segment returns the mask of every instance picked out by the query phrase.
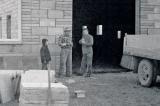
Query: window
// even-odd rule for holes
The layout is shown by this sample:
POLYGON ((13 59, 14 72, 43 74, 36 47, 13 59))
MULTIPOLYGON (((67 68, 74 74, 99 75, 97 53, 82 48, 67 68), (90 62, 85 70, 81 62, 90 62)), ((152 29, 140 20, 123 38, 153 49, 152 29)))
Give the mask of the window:
POLYGON ((0 44, 15 44, 19 43, 17 44, 21 43, 21 24, 19 20, 17 22, 17 18, 13 16, 12 18, 12 14, 10 15, 11 14, 5 16, 1 17, 0 18, 0 44))
POLYGON ((103 25, 97 25, 97 35, 103 35, 103 25))
POLYGON ((22 42, 22 34, 21 17, 21 0, 14 0, 14 4, 13 2, 9 2, 6 0, 2 1, 0 0, 0 4, 4 4, 2 5, 0 5, 0 44, 21 44, 22 42), (11 9, 7 7, 7 5, 16 6, 18 7, 15 9, 11 9))
POLYGON ((6 27, 7 31, 7 39, 11 39, 11 15, 8 15, 7 18, 7 29, 6 27))

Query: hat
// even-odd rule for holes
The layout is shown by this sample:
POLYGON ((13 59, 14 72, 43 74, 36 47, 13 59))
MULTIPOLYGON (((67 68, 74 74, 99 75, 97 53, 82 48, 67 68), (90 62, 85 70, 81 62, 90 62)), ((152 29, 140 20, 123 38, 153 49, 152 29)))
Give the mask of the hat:
POLYGON ((88 30, 87 26, 82 26, 83 31, 84 30, 88 30))
POLYGON ((72 30, 68 27, 67 27, 63 30, 66 31, 70 31, 72 30))
POLYGON ((45 45, 48 40, 46 39, 42 39, 42 44, 45 45))

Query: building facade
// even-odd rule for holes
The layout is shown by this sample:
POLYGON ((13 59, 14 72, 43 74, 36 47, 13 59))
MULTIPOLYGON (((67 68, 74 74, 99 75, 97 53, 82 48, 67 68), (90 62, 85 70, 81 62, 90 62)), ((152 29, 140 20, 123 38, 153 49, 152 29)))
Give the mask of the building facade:
POLYGON ((58 70, 59 66, 60 54, 60 49, 58 45, 57 44, 57 40, 58 36, 63 34, 63 31, 65 27, 71 27, 72 29, 72 0, 1 0, 0 3, 0 69, 25 69, 23 70, 32 69, 41 69, 40 53, 41 41, 43 38, 47 38, 49 42, 49 47, 51 54, 52 57, 51 66, 52 69, 58 70))
MULTIPOLYGON (((25 69, 23 70, 32 69, 41 69, 40 53, 39 52, 41 45, 41 39, 46 38, 49 40, 49 48, 51 52, 52 59, 51 64, 52 69, 58 70, 59 66, 60 54, 60 49, 57 44, 57 40, 58 36, 62 34, 65 27, 72 27, 73 15, 73 0, 1 0, 0 3, 0 69, 25 69)), ((160 34, 160 0, 135 0, 135 34, 160 34)), ((103 4, 107 11, 112 11, 111 7, 106 7, 104 3, 108 3, 112 4, 112 0, 106 0, 103 4)), ((94 11, 92 16, 94 20, 94 11)), ((113 0, 113 2, 118 2, 115 0, 113 0)), ((114 7, 118 6, 116 3, 114 7)), ((124 6, 127 3, 123 3, 124 6)), ((99 9, 103 11, 103 8, 99 9)), ((117 42, 117 40, 114 41, 117 42)), ((100 13, 102 12, 97 12, 100 13)), ((74 26, 73 29, 74 31, 74 26)), ((116 29, 115 32, 116 34, 116 29)), ((111 38, 106 38, 109 39, 111 38)))

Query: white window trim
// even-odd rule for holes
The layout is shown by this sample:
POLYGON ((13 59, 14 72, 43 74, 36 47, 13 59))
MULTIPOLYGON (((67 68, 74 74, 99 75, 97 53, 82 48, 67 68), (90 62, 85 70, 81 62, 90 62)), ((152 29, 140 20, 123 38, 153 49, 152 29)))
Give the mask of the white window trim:
POLYGON ((0 39, 0 44, 22 44, 22 35, 21 28, 22 30, 21 23, 21 0, 18 0, 18 39, 0 39))

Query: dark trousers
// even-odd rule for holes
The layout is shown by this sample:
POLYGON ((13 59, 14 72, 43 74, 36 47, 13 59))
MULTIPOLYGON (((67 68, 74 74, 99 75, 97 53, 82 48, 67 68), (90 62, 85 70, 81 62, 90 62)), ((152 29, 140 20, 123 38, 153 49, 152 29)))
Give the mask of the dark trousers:
POLYGON ((92 62, 93 54, 91 53, 89 54, 83 54, 82 60, 81 62, 80 73, 83 74, 81 75, 86 74, 90 76, 92 72, 92 62))
POLYGON ((48 70, 48 64, 46 63, 42 63, 42 70, 48 70))

